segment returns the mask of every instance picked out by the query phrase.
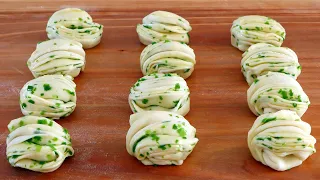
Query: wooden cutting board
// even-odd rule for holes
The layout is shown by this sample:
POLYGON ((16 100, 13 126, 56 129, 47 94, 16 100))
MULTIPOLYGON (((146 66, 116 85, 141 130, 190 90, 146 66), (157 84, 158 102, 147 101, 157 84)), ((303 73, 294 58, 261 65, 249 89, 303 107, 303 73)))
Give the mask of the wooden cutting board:
MULTIPOLYGON (((312 125, 312 136, 319 140, 320 136, 320 23, 320 2, 316 0, 288 0, 284 1, 276 0, 267 1, 223 0, 152 1, 148 0, 91 0, 79 2, 75 0, 42 0, 0 0, 0 152, 0 179, 98 179, 220 179, 320 179, 320 153, 314 154, 300 166, 285 172, 277 172, 255 161, 250 154, 246 141, 248 131, 256 118, 247 107, 246 94, 248 87, 240 70, 241 52, 230 45, 230 28, 233 20, 241 15, 256 14, 269 16, 280 22, 287 30, 287 37, 283 45, 292 48, 297 54, 303 70, 298 79, 311 101, 311 105, 302 119, 312 125), (75 79, 78 99, 76 111, 70 116, 57 122, 68 129, 72 137, 75 156, 67 159, 57 171, 46 174, 37 173, 22 169, 11 167, 6 159, 6 137, 8 133, 6 126, 11 120, 22 116, 19 106, 19 91, 25 83, 33 78, 26 65, 27 60, 38 42, 47 39, 45 29, 47 21, 53 12, 66 7, 79 7, 89 12, 95 21, 104 25, 104 33, 100 45, 87 51, 85 72, 75 79), (142 76, 139 66, 139 56, 144 47, 139 41, 135 29, 137 23, 141 22, 143 17, 153 11, 160 9, 174 12, 186 18, 193 27, 190 46, 195 50, 197 62, 195 71, 187 81, 191 91, 191 110, 186 117, 197 130, 197 136, 200 140, 194 151, 181 166, 169 166, 161 167, 145 166, 133 157, 129 156, 125 148, 125 136, 129 127, 128 119, 131 112, 127 100, 129 89, 137 79, 142 76)), ((320 150, 319 142, 315 147, 320 150)))

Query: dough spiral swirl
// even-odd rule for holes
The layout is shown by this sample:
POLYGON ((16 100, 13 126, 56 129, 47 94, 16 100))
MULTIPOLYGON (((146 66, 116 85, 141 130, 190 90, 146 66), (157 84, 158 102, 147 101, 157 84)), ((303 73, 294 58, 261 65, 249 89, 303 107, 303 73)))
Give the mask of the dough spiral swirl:
POLYGON ((284 171, 294 167, 298 166, 311 155, 316 152, 315 147, 316 140, 311 134, 311 128, 309 124, 301 120, 299 116, 295 112, 287 110, 282 110, 275 113, 270 113, 264 114, 258 117, 254 123, 248 134, 248 145, 252 155, 256 160, 276 170, 280 171, 284 171))
POLYGON ((17 167, 28 169, 33 171, 42 172, 51 172, 59 168, 64 161, 68 156, 73 156, 74 152, 72 147, 70 135, 69 135, 68 131, 52 120, 43 117, 31 116, 25 116, 11 121, 8 126, 10 133, 7 138, 6 142, 7 146, 6 152, 7 158, 9 162, 12 166, 17 167))
POLYGON ((188 21, 185 19, 173 13, 164 11, 155 11, 143 18, 142 24, 138 24, 136 29, 141 43, 145 45, 149 45, 153 42, 157 42, 166 40, 170 40, 180 42, 189 43, 189 36, 188 34, 192 29, 188 21))
POLYGON ((67 8, 58 11, 53 14, 48 21, 46 30, 49 39, 53 39, 60 38, 69 39, 77 41, 81 43, 85 49, 91 48, 99 44, 102 36, 103 30, 103 26, 97 23, 94 23, 91 16, 85 11, 77 8, 67 8))
POLYGON ((286 34, 285 29, 281 25, 281 24, 274 20, 268 17, 255 15, 244 16, 240 17, 234 21, 231 30, 231 44, 235 47, 242 51, 246 51, 251 45, 258 43, 267 43, 279 47, 281 46, 285 38, 286 34))
POLYGON ((70 76, 56 75, 45 75, 32 80, 26 83, 20 92, 20 100, 21 110, 24 115, 32 115, 52 118, 57 119, 70 115, 74 110, 76 106, 76 91, 75 93, 76 84, 72 81, 70 76))
POLYGON ((72 40, 64 39, 53 39, 51 40, 45 41, 38 44, 35 51, 32 54, 27 63, 28 67, 34 76, 35 77, 52 74, 56 74, 69 75, 75 77, 79 75, 80 71, 83 71, 85 67, 85 52, 82 48, 82 44, 78 42, 72 40))
POLYGON ((189 93, 190 95, 189 89, 185 80, 176 74, 167 73, 169 74, 154 73, 143 77, 138 80, 130 90, 129 98, 129 103, 131 110, 135 113, 145 111, 167 111, 176 113, 184 116, 189 112, 190 108, 190 102, 189 93))
POLYGON ((196 62, 195 57, 194 50, 187 45, 183 43, 167 40, 156 43, 153 43, 147 46, 142 52, 140 58, 140 64, 141 70, 144 75, 155 73, 176 73, 180 76, 185 79, 189 77, 193 71, 196 62))
POLYGON ((243 58, 241 62, 242 72, 246 79, 246 80, 250 86, 256 78, 269 72, 278 72, 286 74, 290 76, 295 79, 300 75, 301 71, 301 67, 298 61, 298 58, 294 51, 288 48, 284 47, 277 47, 270 44, 263 43, 259 43, 251 46, 249 48, 242 56, 243 58))
POLYGON ((250 87, 247 92, 247 99, 250 110, 256 115, 258 116, 262 114, 272 112, 276 112, 280 110, 289 110, 294 111, 301 117, 306 111, 310 103, 309 99, 298 82, 294 79, 287 75, 282 73, 270 72, 268 74, 258 77, 255 81, 250 87))
POLYGON ((126 137, 126 147, 129 154, 136 157, 139 160, 145 165, 181 165, 194 148, 198 141, 198 140, 195 136, 196 130, 183 116, 173 113, 161 111, 151 111, 147 112, 143 112, 131 115, 130 118, 130 128, 126 137))

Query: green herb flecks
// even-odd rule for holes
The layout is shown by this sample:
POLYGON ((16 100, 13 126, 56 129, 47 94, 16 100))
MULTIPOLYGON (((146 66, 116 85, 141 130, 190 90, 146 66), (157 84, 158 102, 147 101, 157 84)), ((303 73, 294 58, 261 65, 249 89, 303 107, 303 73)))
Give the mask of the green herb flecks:
POLYGON ((273 117, 269 118, 265 118, 261 121, 262 123, 263 124, 268 123, 268 122, 277 120, 277 118, 276 117, 273 117))
POLYGON ((51 84, 43 84, 43 87, 45 91, 48 91, 52 89, 53 88, 49 85, 51 84))
POLYGON ((148 25, 143 25, 143 27, 150 29, 152 29, 152 27, 148 25))
POLYGON ((75 92, 71 91, 67 89, 62 89, 65 91, 69 94, 73 96, 75 96, 75 92))
POLYGON ((274 149, 272 147, 267 145, 263 143, 261 144, 271 150, 274 149))
POLYGON ((174 89, 176 91, 178 91, 180 88, 180 84, 178 83, 176 83, 174 89))
POLYGON ((21 106, 24 110, 27 106, 26 103, 22 103, 21 106))
POLYGON ((30 99, 30 100, 27 101, 31 104, 35 104, 35 102, 34 101, 30 99))
POLYGON ((147 104, 149 100, 147 99, 143 99, 142 102, 143 104, 147 104))
POLYGON ((48 124, 47 120, 45 119, 40 119, 36 122, 39 124, 48 124))
POLYGON ((31 94, 34 94, 35 90, 36 92, 36 87, 30 85, 27 87, 27 91, 31 91, 31 94))

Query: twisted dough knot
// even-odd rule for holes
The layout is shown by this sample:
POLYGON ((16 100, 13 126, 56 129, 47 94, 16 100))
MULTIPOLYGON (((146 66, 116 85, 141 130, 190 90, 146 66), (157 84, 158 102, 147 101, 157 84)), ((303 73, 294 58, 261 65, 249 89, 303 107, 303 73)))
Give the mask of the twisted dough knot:
POLYGON ((75 93, 76 84, 72 81, 70 76, 56 75, 45 75, 32 80, 26 83, 20 92, 20 102, 22 113, 25 115, 33 115, 38 116, 49 117, 54 119, 58 119, 61 117, 65 117, 71 114, 74 110, 76 106, 76 91, 75 93))
POLYGON ((150 111, 148 112, 143 112, 131 115, 130 118, 130 128, 126 137, 126 147, 129 154, 136 157, 139 160, 145 165, 181 165, 183 162, 192 151, 199 140, 195 136, 196 130, 183 116, 173 113, 161 111, 150 111))
POLYGON ((289 110, 294 111, 301 117, 306 111, 310 103, 309 99, 298 82, 294 79, 287 75, 282 73, 270 72, 268 74, 258 77, 250 87, 247 92, 247 99, 250 110, 257 116, 263 114, 263 113, 276 112, 280 110, 289 110))
POLYGON ((173 13, 164 11, 155 11, 143 18, 143 24, 138 24, 136 29, 139 36, 140 42, 146 45, 148 45, 153 42, 157 42, 167 40, 177 41, 180 42, 189 43, 189 37, 188 32, 192 30, 191 26, 187 20, 173 13))
POLYGON ((274 20, 268 17, 255 15, 250 15, 248 16, 244 16, 237 19, 233 23, 231 30, 231 44, 235 47, 242 51, 246 51, 251 45, 262 42, 263 43, 268 43, 278 47, 280 47, 284 40, 286 35, 285 29, 281 25, 281 24, 274 20))
POLYGON ((155 73, 176 73, 180 76, 185 79, 190 76, 194 69, 194 64, 196 63, 195 56, 193 49, 187 45, 183 43, 167 40, 156 43, 153 43, 147 46, 142 52, 140 58, 140 62, 141 70, 144 75, 155 73))
POLYGON ((85 66, 85 52, 82 48, 81 43, 72 40, 64 39, 54 39, 38 43, 35 51, 32 54, 27 63, 28 67, 34 76, 35 77, 51 74, 56 74, 69 75, 75 77, 79 75, 80 71, 84 70, 85 66))
POLYGON ((298 166, 312 154, 316 152, 315 147, 316 140, 311 134, 311 128, 309 124, 305 122, 303 122, 300 118, 295 112, 287 110, 282 110, 275 113, 270 113, 262 115, 257 118, 248 134, 248 145, 252 155, 255 159, 272 168, 279 171, 283 171, 298 166))
POLYGON ((52 120, 43 117, 31 116, 26 116, 11 121, 8 126, 10 133, 7 138, 6 142, 7 146, 6 154, 8 160, 11 165, 15 167, 19 167, 27 169, 34 171, 43 172, 51 172, 59 168, 65 159, 65 158, 69 156, 73 156, 74 152, 71 142, 70 136, 67 130, 63 128, 58 124, 52 120))
POLYGON ((284 47, 277 47, 270 44, 263 43, 259 43, 251 46, 242 56, 243 58, 241 62, 242 70, 244 76, 249 85, 253 83, 256 78, 269 72, 278 72, 286 74, 296 79, 300 75, 301 71, 301 67, 298 61, 298 58, 294 51, 288 48, 284 47))
POLYGON ((185 115, 189 112, 190 106, 189 89, 185 80, 176 74, 165 74, 157 73, 145 76, 139 79, 130 90, 129 99, 129 103, 131 108, 134 113, 138 112, 147 111, 165 111, 174 112, 181 115, 185 115))
POLYGON ((49 39, 63 38, 67 39, 71 39, 77 41, 81 43, 85 49, 93 47, 100 43, 103 31, 103 26, 97 23, 94 23, 91 16, 87 12, 80 9, 74 8, 67 8, 58 11, 53 14, 48 21, 46 30, 49 39))

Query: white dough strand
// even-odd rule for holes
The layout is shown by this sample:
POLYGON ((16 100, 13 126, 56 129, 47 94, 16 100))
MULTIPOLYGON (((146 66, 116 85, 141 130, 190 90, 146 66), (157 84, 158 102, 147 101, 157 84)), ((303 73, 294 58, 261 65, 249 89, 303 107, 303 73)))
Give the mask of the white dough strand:
POLYGON ((286 34, 285 29, 281 25, 281 24, 274 20, 268 17, 255 15, 244 16, 240 17, 234 21, 230 31, 231 31, 231 44, 235 47, 242 51, 246 51, 251 45, 258 43, 267 43, 279 47, 281 46, 285 38, 286 34))
POLYGON ((35 51, 32 54, 27 63, 28 67, 34 76, 37 77, 45 75, 56 74, 69 75, 73 77, 78 76, 80 72, 84 70, 85 66, 85 52, 82 47, 82 44, 76 41, 71 40, 67 39, 53 39, 51 40, 45 41, 38 44, 35 51))
POLYGON ((166 40, 170 40, 180 42, 189 43, 189 36, 188 34, 192 29, 188 21, 185 19, 173 13, 164 11, 155 11, 143 18, 142 24, 138 24, 136 29, 141 43, 145 45, 149 45, 153 42, 158 42, 166 40))
POLYGON ((136 157, 139 160, 145 165, 182 165, 184 161, 193 150, 199 139, 195 138, 196 130, 183 116, 173 113, 162 111, 147 111, 139 113, 130 116, 130 128, 126 137, 126 147, 129 154, 136 157))
POLYGON ((315 147, 316 140, 311 134, 311 128, 309 124, 301 120, 299 116, 294 111, 282 110, 275 113, 269 113, 259 116, 254 123, 248 134, 248 145, 252 155, 256 160, 278 171, 284 171, 300 165, 305 160, 311 155, 316 152, 315 147))
POLYGON ((146 111, 164 111, 173 112, 179 114, 183 116, 187 114, 190 110, 190 106, 189 89, 185 80, 176 74, 168 73, 169 74, 156 73, 154 74, 146 75, 138 80, 133 86, 130 91, 129 98, 129 104, 131 108, 134 113, 146 111))
POLYGON ((68 76, 58 75, 45 75, 32 80, 26 83, 20 92, 20 102, 21 110, 24 115, 32 115, 52 118, 57 119, 68 116, 73 112, 76 106, 76 91, 75 93, 76 84, 72 81, 72 77, 68 76))
POLYGON ((270 72, 267 74, 259 77, 254 81, 250 87, 247 92, 247 101, 250 109, 254 114, 258 116, 265 113, 276 112, 280 110, 290 110, 295 112, 301 117, 307 110, 310 103, 309 99, 298 82, 294 79, 287 75, 282 73, 270 72))
POLYGON ((46 30, 49 39, 54 39, 58 38, 69 39, 77 41, 81 43, 85 49, 94 47, 99 44, 102 36, 103 30, 103 26, 97 23, 93 22, 92 18, 86 11, 76 8, 67 8, 58 11, 53 14, 48 21, 46 30))
POLYGON ((246 79, 246 80, 250 86, 256 79, 256 78, 269 72, 279 72, 287 75, 295 79, 300 75, 301 71, 301 67, 298 61, 298 58, 295 52, 288 48, 284 47, 277 47, 273 45, 264 43, 258 43, 251 46, 242 56, 243 58, 241 62, 241 68, 242 72, 246 79))
POLYGON ((6 143, 7 144, 6 155, 9 162, 12 166, 17 167, 28 169, 34 171, 41 172, 45 173, 54 171, 59 168, 67 157, 74 155, 74 151, 72 147, 70 135, 69 135, 68 131, 52 120, 43 117, 31 116, 25 116, 11 121, 8 126, 10 133, 7 138, 6 143))
POLYGON ((196 63, 195 56, 193 49, 188 46, 188 45, 184 43, 167 40, 156 43, 153 43, 147 46, 142 52, 140 58, 140 64, 141 70, 144 75, 155 73, 175 73, 185 79, 189 77, 193 71, 195 63, 196 63))

